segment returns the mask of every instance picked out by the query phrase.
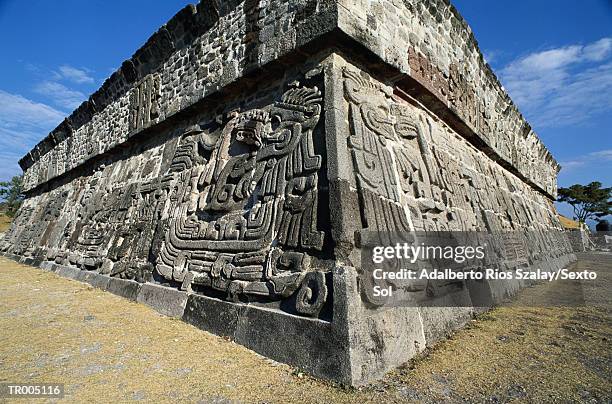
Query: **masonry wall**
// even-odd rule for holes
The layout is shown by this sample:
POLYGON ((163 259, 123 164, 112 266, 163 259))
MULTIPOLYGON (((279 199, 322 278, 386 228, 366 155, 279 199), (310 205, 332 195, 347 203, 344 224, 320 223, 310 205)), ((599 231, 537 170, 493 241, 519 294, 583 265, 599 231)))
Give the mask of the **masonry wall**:
POLYGON ((55 271, 117 291, 216 334, 223 335, 272 358, 295 365, 318 376, 350 383, 345 307, 343 274, 336 276, 330 220, 327 169, 324 72, 319 57, 287 69, 282 77, 261 76, 255 85, 207 101, 167 125, 147 128, 140 138, 125 142, 120 150, 90 158, 87 163, 47 185, 52 188, 26 199, 6 237, 0 243, 0 250, 12 257, 27 257, 55 271), (137 287, 133 293, 124 290, 137 287))
POLYGON ((332 199, 332 209, 342 231, 335 258, 354 274, 348 318, 352 377, 356 384, 381 376, 389 369, 401 364, 470 320, 473 314, 483 309, 475 298, 485 293, 494 304, 512 296, 526 284, 522 281, 486 282, 477 286, 478 296, 463 281, 449 282, 441 287, 432 281, 394 280, 373 280, 370 273, 364 272, 360 244, 354 234, 381 234, 379 245, 385 245, 385 234, 413 235, 417 245, 424 235, 440 232, 490 233, 499 253, 491 254, 489 265, 497 269, 538 268, 560 269, 574 259, 571 246, 559 222, 551 200, 522 181, 450 128, 446 123, 411 97, 371 76, 367 69, 355 65, 340 56, 335 56, 333 74, 335 109, 329 113, 335 116, 334 134, 335 146, 327 146, 337 154, 329 160, 344 162, 331 168, 331 189, 341 190, 341 200, 332 199), (373 296, 373 285, 393 288, 395 301, 411 302, 427 296, 431 306, 424 307, 408 304, 388 305, 384 297, 373 296))
MULTIPOLYGON (((327 272, 333 266, 330 239, 324 135, 322 79, 293 74, 282 80, 264 82, 255 92, 239 93, 174 124, 172 128, 147 131, 146 139, 130 143, 120 152, 94 159, 49 191, 27 199, 2 246, 13 254, 42 256, 59 264, 70 265, 112 276, 144 282, 155 281, 179 286, 184 290, 211 288, 238 301, 245 295, 256 297, 287 298, 295 292, 303 280, 326 285, 323 272, 309 273, 307 280, 303 269, 318 267, 327 272), (297 79, 320 84, 289 86, 297 79)), ((318 316, 327 297, 321 295, 316 308, 303 307, 299 301, 285 311, 318 316)))
POLYGON ((312 0, 301 2, 275 0, 260 4, 256 1, 225 1, 203 0, 196 6, 188 5, 161 28, 129 59, 85 102, 19 162, 25 171, 24 186, 27 192, 83 164, 93 157, 108 152, 149 127, 162 122, 204 98, 224 91, 225 87, 241 79, 242 85, 248 80, 245 76, 331 30, 335 27, 335 2, 312 0))
MULTIPOLYGON (((220 2, 205 0, 178 13, 73 114, 19 162, 25 171, 27 198, 7 235, 0 241, 0 251, 84 279, 95 279, 113 292, 117 281, 135 289, 134 298, 216 334, 225 335, 267 356, 302 368, 315 375, 353 385, 364 384, 405 361, 465 323, 478 310, 465 283, 454 283, 435 292, 440 307, 386 307, 371 294, 371 279, 363 272, 360 239, 367 232, 430 233, 449 231, 491 233, 500 253, 491 264, 502 268, 563 266, 574 258, 553 208, 558 165, 514 107, 481 56, 467 26, 451 5, 440 3, 369 1, 248 1, 220 2)), ((481 284, 494 303, 518 292, 523 283, 481 284)), ((425 293, 429 285, 396 283, 391 286, 408 297, 425 293)))
POLYGON ((591 247, 589 234, 583 229, 567 229, 566 233, 574 252, 578 253, 587 251, 591 247))
POLYGON ((556 193, 556 176, 560 167, 520 113, 484 59, 471 29, 452 4, 445 0, 421 1, 417 0, 394 1, 390 0, 339 0, 338 5, 338 24, 341 29, 385 62, 403 74, 394 80, 403 81, 406 74, 411 78, 403 85, 421 94, 422 102, 435 112, 444 117, 463 134, 479 144, 479 148, 533 186, 554 197, 556 193), (456 122, 452 115, 458 116, 462 122, 456 122), (424 89, 413 89, 415 83, 424 89))

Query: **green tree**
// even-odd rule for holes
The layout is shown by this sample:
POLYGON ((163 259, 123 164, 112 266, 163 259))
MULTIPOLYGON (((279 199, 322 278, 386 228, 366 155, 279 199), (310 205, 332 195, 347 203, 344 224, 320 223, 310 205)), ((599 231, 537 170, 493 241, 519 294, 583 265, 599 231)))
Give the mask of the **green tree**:
POLYGON ((23 176, 14 176, 10 181, 6 182, 0 182, 0 197, 3 201, 2 204, 5 210, 7 215, 11 217, 15 215, 21 204, 24 198, 22 184, 23 176))
POLYGON ((568 188, 558 188, 558 201, 567 203, 571 205, 574 211, 575 219, 583 223, 588 219, 594 219, 598 222, 603 217, 612 214, 612 188, 602 188, 602 183, 594 181, 587 185, 574 184, 568 188))

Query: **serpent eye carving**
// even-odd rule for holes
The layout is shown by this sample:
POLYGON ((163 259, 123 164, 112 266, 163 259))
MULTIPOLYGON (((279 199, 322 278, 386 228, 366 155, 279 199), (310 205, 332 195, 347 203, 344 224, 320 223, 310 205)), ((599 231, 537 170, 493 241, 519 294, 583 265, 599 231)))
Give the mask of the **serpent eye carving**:
POLYGON ((233 131, 236 141, 255 146, 258 148, 263 145, 263 140, 270 131, 270 120, 268 112, 260 110, 252 110, 244 113, 239 116, 233 131))
POLYGON ((185 289, 226 291, 230 300, 255 298, 259 299, 284 300, 295 294, 292 311, 307 316, 317 316, 327 298, 326 279, 320 267, 310 266, 309 254, 323 249, 324 232, 319 230, 317 219, 318 197, 318 175, 322 165, 322 156, 316 153, 313 140, 314 130, 320 118, 322 94, 318 87, 291 87, 277 101, 266 106, 241 112, 232 112, 207 160, 199 163, 181 164, 183 178, 199 178, 195 189, 186 181, 180 182, 177 192, 182 194, 168 226, 156 266, 157 273, 167 279, 182 283, 185 289), (196 214, 191 214, 191 200, 197 200, 196 214))

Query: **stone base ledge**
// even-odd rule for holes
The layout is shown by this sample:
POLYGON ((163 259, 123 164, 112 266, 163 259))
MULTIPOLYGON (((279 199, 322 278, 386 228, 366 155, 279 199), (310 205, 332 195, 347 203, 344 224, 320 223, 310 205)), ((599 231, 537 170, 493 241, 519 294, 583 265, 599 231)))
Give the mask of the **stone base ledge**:
POLYGON ((161 314, 180 319, 202 330, 221 336, 230 338, 235 342, 271 359, 297 367, 317 377, 333 379, 350 383, 349 374, 339 365, 348 348, 339 336, 338 329, 329 322, 318 319, 301 317, 262 307, 241 303, 234 303, 211 297, 189 293, 161 285, 146 283, 142 284, 134 281, 111 277, 93 272, 38 259, 0 252, 2 256, 22 264, 31 266, 55 273, 60 276, 88 284, 95 288, 109 292, 132 301, 145 304, 161 314))

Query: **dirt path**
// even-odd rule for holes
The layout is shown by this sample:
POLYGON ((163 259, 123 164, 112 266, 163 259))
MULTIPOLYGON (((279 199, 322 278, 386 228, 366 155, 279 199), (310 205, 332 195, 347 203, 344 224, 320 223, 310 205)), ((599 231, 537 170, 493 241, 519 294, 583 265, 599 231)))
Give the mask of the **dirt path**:
POLYGON ((545 284, 526 289, 517 303, 496 309, 480 317, 451 338, 438 344, 429 354, 388 375, 382 382, 359 390, 341 388, 307 377, 285 365, 276 364, 242 347, 178 321, 164 317, 145 306, 130 302, 87 285, 0 258, 0 382, 66 383, 66 402, 121 402, 135 400, 162 402, 190 401, 195 402, 343 402, 461 401, 466 400, 501 402, 517 401, 608 401, 612 399, 612 321, 610 315, 612 255, 583 255, 574 269, 594 268, 603 275, 589 288, 578 289, 562 285, 545 284), (534 307, 534 302, 544 306, 549 298, 560 295, 568 296, 569 300, 586 297, 589 303, 582 307, 534 307))

